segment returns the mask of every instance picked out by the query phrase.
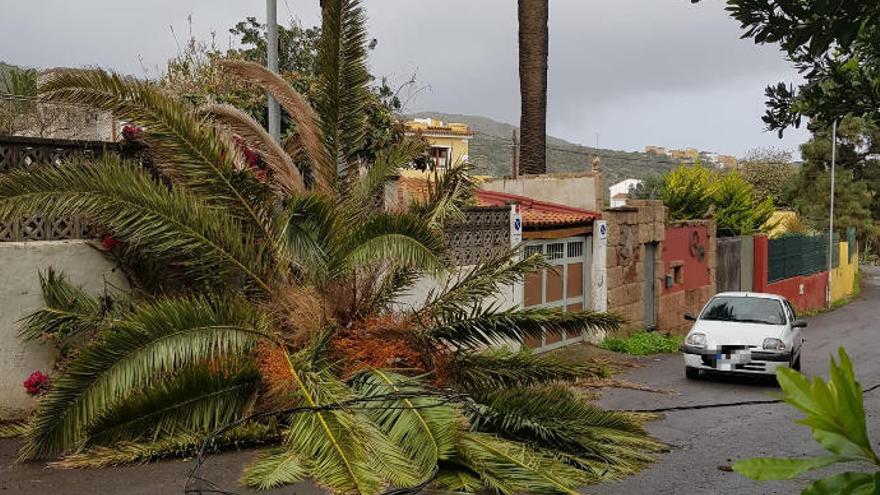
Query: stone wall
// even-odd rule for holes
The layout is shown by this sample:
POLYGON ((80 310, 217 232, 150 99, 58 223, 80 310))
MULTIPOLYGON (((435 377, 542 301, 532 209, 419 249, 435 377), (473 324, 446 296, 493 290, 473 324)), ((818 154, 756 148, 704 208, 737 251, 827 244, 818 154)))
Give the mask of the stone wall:
POLYGON ((65 274, 71 282, 97 294, 113 287, 124 289, 127 285, 122 274, 115 270, 112 262, 85 241, 64 241, 0 242, 0 272, 3 282, 0 286, 0 419, 12 419, 22 416, 35 405, 35 400, 24 393, 23 382, 35 370, 50 374, 53 367, 53 353, 49 346, 39 343, 24 344, 18 339, 19 320, 43 305, 38 273, 51 266, 65 274))
POLYGON ((645 329, 645 270, 646 244, 655 243, 654 257, 655 275, 653 280, 655 299, 655 312, 658 308, 657 304, 662 288, 662 243, 665 238, 665 223, 668 209, 659 201, 641 200, 629 200, 627 206, 607 209, 602 214, 608 225, 606 256, 607 274, 606 272, 608 310, 622 315, 627 321, 623 331, 627 333, 645 329))
POLYGON ((663 287, 658 307, 658 330, 671 333, 684 334, 689 330, 691 324, 683 319, 684 313, 698 314, 707 301, 716 293, 716 282, 717 244, 715 222, 711 219, 670 223, 666 229, 666 237, 663 249, 663 287))

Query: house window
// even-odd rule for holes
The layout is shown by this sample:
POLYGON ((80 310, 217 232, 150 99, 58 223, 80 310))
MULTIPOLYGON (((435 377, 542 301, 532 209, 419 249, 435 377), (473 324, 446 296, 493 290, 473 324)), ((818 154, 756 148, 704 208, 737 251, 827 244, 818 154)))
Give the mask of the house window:
POLYGON ((428 151, 432 164, 435 169, 444 169, 449 167, 450 163, 450 148, 446 147, 442 147, 432 146, 428 151))
POLYGON ((673 267, 673 279, 675 285, 680 285, 684 283, 683 276, 683 271, 684 265, 673 267))

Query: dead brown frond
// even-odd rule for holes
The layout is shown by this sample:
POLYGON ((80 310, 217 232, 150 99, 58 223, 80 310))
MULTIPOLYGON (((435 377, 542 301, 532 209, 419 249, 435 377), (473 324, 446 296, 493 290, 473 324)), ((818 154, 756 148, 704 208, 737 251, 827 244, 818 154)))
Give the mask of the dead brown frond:
POLYGON ((309 343, 314 336, 322 332, 331 324, 333 319, 332 307, 321 293, 311 286, 295 286, 291 285, 278 292, 271 302, 267 303, 265 307, 279 333, 279 337, 294 349, 300 349, 309 343))
POLYGON ((343 363, 342 377, 349 377, 366 368, 392 368, 424 371, 425 367, 421 355, 413 341, 413 325, 408 319, 394 314, 382 314, 370 317, 364 320, 355 322, 349 327, 339 329, 331 342, 332 353, 343 363))
POLYGON ((305 97, 292 88, 280 75, 256 63, 240 60, 225 60, 221 63, 224 68, 239 77, 251 81, 268 91, 279 103, 290 116, 295 123, 297 133, 313 170, 316 183, 321 190, 328 191, 332 190, 336 175, 336 166, 327 151, 317 116, 305 97))
POLYGON ((261 125, 248 114, 231 105, 225 104, 210 104, 198 109, 200 113, 206 116, 242 140, 244 144, 258 153, 273 172, 273 180, 281 190, 288 193, 305 191, 303 179, 291 158, 285 151, 268 133, 261 125))

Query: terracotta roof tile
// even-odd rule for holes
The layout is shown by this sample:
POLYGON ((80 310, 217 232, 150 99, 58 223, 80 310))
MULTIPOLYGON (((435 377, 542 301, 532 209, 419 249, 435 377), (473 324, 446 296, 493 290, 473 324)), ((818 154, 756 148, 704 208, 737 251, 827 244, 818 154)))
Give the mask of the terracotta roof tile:
POLYGON ((552 227, 570 227, 590 224, 595 220, 601 217, 600 213, 553 203, 536 200, 527 197, 503 193, 481 190, 476 193, 478 206, 500 206, 513 203, 518 204, 523 218, 523 225, 525 229, 532 229, 552 227))

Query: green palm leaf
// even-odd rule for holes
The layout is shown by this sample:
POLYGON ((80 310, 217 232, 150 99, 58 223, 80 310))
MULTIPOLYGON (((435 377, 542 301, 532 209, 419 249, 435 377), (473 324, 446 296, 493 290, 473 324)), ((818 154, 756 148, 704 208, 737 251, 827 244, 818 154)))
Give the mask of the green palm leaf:
POLYGON ((235 285, 240 283, 270 293, 267 274, 271 269, 265 247, 254 237, 242 231, 239 224, 220 211, 206 206, 201 199, 179 188, 168 189, 152 180, 139 166, 106 156, 93 164, 74 164, 17 171, 0 178, 0 218, 8 219, 35 212, 85 216, 108 228, 116 237, 135 245, 141 253, 154 259, 177 264, 192 277, 214 287, 218 284, 235 285))
POLYGON ((546 268, 552 268, 541 255, 535 255, 522 259, 518 259, 519 247, 500 252, 483 260, 460 276, 449 279, 441 289, 430 291, 423 307, 417 311, 418 320, 427 321, 436 318, 450 317, 468 313, 476 306, 493 297, 504 287, 522 282, 527 274, 546 268))
POLYGON ((322 35, 318 59, 319 77, 316 109, 320 117, 325 141, 329 154, 338 164, 341 174, 354 178, 357 153, 363 148, 367 125, 366 111, 369 95, 367 87, 370 77, 366 67, 366 51, 367 35, 365 28, 366 16, 359 0, 324 0, 322 4, 322 35))
POLYGON ((438 319, 434 325, 423 329, 419 336, 435 346, 446 345, 459 349, 474 349, 496 346, 511 342, 522 343, 525 337, 540 337, 543 332, 564 332, 571 334, 601 330, 611 331, 619 327, 623 320, 617 315, 596 311, 565 312, 560 308, 532 308, 497 311, 495 307, 483 308, 477 307, 469 313, 461 315, 449 315, 438 319))
POLYGON ((108 444, 122 440, 137 440, 143 437, 156 438, 173 435, 181 431, 208 432, 239 419, 251 409, 262 378, 251 361, 235 360, 223 366, 229 370, 210 371, 206 366, 196 366, 182 371, 172 378, 131 397, 127 397, 110 409, 89 426, 89 443, 108 444))
POLYGON ((511 352, 507 348, 479 353, 461 352, 453 354, 449 365, 450 379, 457 387, 470 392, 488 391, 512 387, 519 387, 562 382, 572 383, 578 380, 589 377, 603 377, 608 375, 607 369, 597 364, 570 363, 552 354, 543 354, 537 355, 527 351, 511 352))
POLYGON ((306 463, 296 454, 285 448, 276 448, 264 453, 253 463, 246 468, 242 480, 247 486, 261 490, 266 490, 302 481, 309 476, 310 466, 306 463))
POLYGON ((572 464, 592 471, 595 476, 623 475, 633 473, 653 459, 653 454, 663 448, 662 444, 651 439, 644 430, 640 419, 630 414, 603 410, 578 397, 564 385, 535 388, 509 388, 478 395, 475 403, 468 411, 472 426, 476 430, 494 433, 513 440, 526 441, 536 448, 569 455, 572 464))
POLYGON ((49 267, 47 271, 39 274, 42 294, 45 306, 22 319, 19 335, 23 340, 33 340, 43 336, 50 335, 65 340, 90 331, 97 331, 102 324, 105 316, 99 300, 80 288, 70 284, 64 275, 49 267))
POLYGON ((436 274, 442 273, 445 269, 439 257, 443 249, 443 241, 437 232, 429 228, 417 217, 408 214, 390 213, 379 213, 357 226, 353 226, 354 230, 351 235, 343 238, 337 248, 339 262, 335 264, 338 273, 348 273, 351 269, 372 263, 393 261, 401 265, 406 266, 436 274))
POLYGON ((96 342, 81 352, 53 382, 51 389, 41 400, 30 431, 21 451, 22 459, 32 459, 78 447, 87 439, 88 427, 116 404, 140 390, 151 387, 172 373, 205 360, 241 354, 249 350, 258 339, 267 336, 265 323, 259 313, 249 304, 240 300, 225 299, 214 302, 199 298, 161 300, 139 307, 125 322, 118 322, 96 342))
POLYGON ((134 122, 145 127, 146 141, 154 158, 167 175, 183 182, 192 190, 201 194, 205 201, 228 209, 257 228, 269 237, 267 227, 267 213, 263 205, 256 203, 244 189, 243 180, 236 171, 236 159, 238 155, 234 147, 220 138, 216 130, 200 119, 191 111, 165 94, 151 82, 96 70, 67 70, 54 72, 40 88, 42 99, 52 102, 83 105, 111 112, 117 118, 134 122))
POLYGON ((415 461, 424 477, 430 473, 438 461, 449 458, 454 451, 456 436, 463 425, 463 419, 460 414, 453 406, 443 403, 441 398, 431 397, 428 392, 417 379, 407 377, 388 371, 374 370, 364 372, 354 379, 356 389, 360 395, 366 398, 373 398, 391 394, 398 394, 414 396, 410 398, 381 401, 370 406, 370 416, 393 443, 402 446, 404 451, 415 461))
POLYGON ((458 445, 458 457, 454 460, 478 475, 486 487, 501 494, 510 495, 518 493, 562 493, 577 495, 577 488, 589 481, 584 472, 519 443, 508 441, 489 434, 472 432, 461 436, 458 445))

